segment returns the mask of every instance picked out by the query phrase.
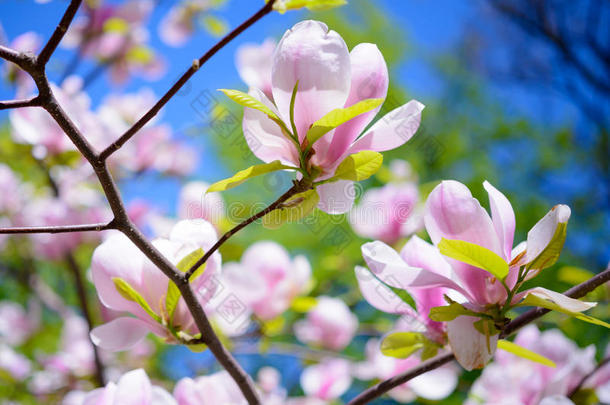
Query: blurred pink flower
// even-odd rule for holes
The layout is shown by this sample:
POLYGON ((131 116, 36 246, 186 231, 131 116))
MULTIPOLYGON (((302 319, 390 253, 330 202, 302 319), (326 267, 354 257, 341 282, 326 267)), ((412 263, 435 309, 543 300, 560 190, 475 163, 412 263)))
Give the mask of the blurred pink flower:
POLYGON ((302 372, 300 380, 301 386, 306 395, 315 398, 323 400, 333 400, 338 398, 348 390, 352 382, 352 378, 350 370, 350 362, 344 359, 334 358, 327 358, 317 364, 306 367, 302 372))
POLYGON ((17 212, 21 206, 20 189, 20 182, 16 175, 7 165, 0 163, 0 189, 2 192, 0 195, 0 216, 4 214, 9 216, 17 212))
POLYGON ((178 205, 178 218, 185 219, 190 219, 201 218, 217 226, 225 218, 225 205, 221 194, 217 192, 207 193, 208 184, 200 181, 193 181, 185 184, 180 191, 178 205))
POLYGON ((176 385, 173 393, 178 405, 222 404, 233 405, 245 405, 248 403, 244 397, 236 383, 226 371, 222 371, 211 375, 198 377, 194 379, 188 378, 181 379, 176 385))
POLYGON ((41 310, 39 305, 33 301, 29 303, 27 311, 18 303, 10 301, 0 301, 0 342, 13 346, 17 346, 23 343, 39 328, 40 324, 41 310))
POLYGON ((164 389, 160 387, 152 385, 144 370, 137 369, 123 374, 120 378, 117 383, 110 382, 103 388, 95 389, 84 396, 82 405, 177 405, 176 400, 164 389))
MULTIPOLYGON (((385 61, 380 51, 372 44, 359 44, 350 53, 342 37, 319 21, 302 21, 285 33, 273 55, 271 78, 273 99, 269 99, 261 89, 251 88, 250 94, 271 109, 290 128, 290 110, 292 94, 297 82, 298 86, 294 110, 294 119, 299 144, 303 150, 307 132, 313 123, 334 109, 350 106, 365 99, 386 97, 388 85, 388 73, 385 61)), ((313 154, 308 164, 308 171, 315 169, 317 181, 331 178, 339 164, 349 155, 366 150, 381 152, 399 147, 411 138, 418 128, 424 106, 413 100, 385 115, 363 135, 359 136, 376 115, 380 107, 358 116, 326 134, 312 145, 313 154)), ((295 145, 267 115, 255 109, 245 108, 243 123, 243 132, 252 152, 264 162, 279 160, 292 167, 300 167, 299 151, 295 145)), ((353 182, 344 180, 319 185, 316 189, 320 197, 319 208, 331 214, 339 214, 350 210, 355 197, 353 182)))
MULTIPOLYGON (((12 63, 5 63, 3 68, 4 72, 3 73, 4 75, 10 83, 14 83, 16 87, 16 98, 25 97, 35 90, 35 84, 30 75, 23 70, 12 63)), ((9 47, 20 52, 26 52, 34 54, 40 49, 42 43, 42 39, 40 35, 33 31, 28 31, 14 38, 9 47)))
MULTIPOLYGON (((116 233, 103 242, 94 252, 91 267, 93 281, 102 304, 113 310, 130 313, 136 317, 120 317, 94 329, 91 333, 92 340, 99 346, 110 351, 126 350, 141 340, 147 333, 152 332, 172 343, 177 340, 164 325, 161 319, 168 319, 164 305, 169 279, 123 234, 116 233), (121 278, 140 294, 155 314, 156 319, 135 302, 128 300, 119 293, 114 282, 114 278, 121 278)), ((155 239, 152 243, 167 259, 176 264, 187 255, 199 248, 207 250, 216 242, 217 236, 212 225, 202 220, 184 221, 177 222, 167 239, 155 239)), ((220 272, 221 258, 217 251, 207 262, 205 272, 192 282, 195 293, 204 305, 216 286, 211 280, 220 272)), ((186 334, 196 335, 198 330, 182 296, 176 307, 172 320, 173 325, 186 334)))
POLYGON ((29 376, 32 368, 31 362, 26 357, 12 349, 10 346, 0 343, 0 370, 4 371, 11 375, 16 381, 21 381, 29 376))
POLYGON ((295 297, 308 291, 311 280, 311 266, 305 257, 300 255, 292 259, 284 248, 275 242, 267 241, 261 241, 250 246, 244 253, 240 263, 228 263, 223 268, 222 278, 230 287, 241 301, 251 308, 255 315, 264 320, 269 320, 281 314, 288 308, 295 297))
MULTIPOLYGON (((453 365, 448 365, 427 372, 390 391, 389 396, 402 403, 412 402, 416 396, 424 398, 428 400, 437 401, 447 398, 457 388, 458 378, 458 372, 453 365)), ((376 339, 370 339, 367 343, 365 349, 366 361, 354 365, 353 372, 355 377, 364 380, 371 380, 376 379, 385 380, 393 377, 420 364, 421 360, 416 356, 411 356, 405 359, 399 359, 383 355, 379 349, 380 341, 376 339)))
POLYGON ((276 40, 269 38, 260 44, 250 43, 243 44, 237 49, 235 62, 240 78, 247 84, 249 88, 255 88, 261 90, 267 98, 273 99, 271 79, 273 56, 274 51, 276 47, 276 40))
MULTIPOLYGON (((161 39, 167 44, 171 46, 178 47, 184 45, 190 38, 194 34, 197 24, 205 23, 205 14, 222 4, 224 1, 214 0, 181 0, 176 4, 165 14, 160 23, 158 32, 161 39)), ((215 30, 211 30, 215 33, 215 30)))
POLYGON ((354 231, 361 236, 382 241, 389 244, 394 244, 401 238, 412 234, 420 229, 423 224, 422 217, 415 211, 419 198, 419 193, 415 183, 389 183, 382 187, 370 189, 365 192, 359 204, 350 212, 349 219, 354 231))
POLYGON ((85 319, 74 314, 69 314, 64 320, 62 333, 60 340, 60 346, 58 352, 43 360, 44 365, 46 370, 55 373, 59 373, 68 376, 85 377, 93 374, 95 370, 95 359, 89 335, 89 329, 85 319))
POLYGON ((558 330, 551 330, 540 332, 535 325, 528 325, 520 331, 515 339, 515 343, 548 358, 556 364, 555 368, 549 367, 520 358, 510 353, 499 350, 495 356, 495 360, 484 369, 481 375, 472 385, 467 405, 481 404, 498 405, 520 404, 525 405, 537 405, 546 396, 567 395, 585 375, 592 371, 595 365, 595 346, 590 346, 582 350, 558 330))
POLYGON ((318 296, 316 305, 307 313, 306 319, 294 323, 294 331, 296 336, 301 342, 333 350, 341 350, 347 346, 351 341, 358 327, 358 319, 350 310, 348 306, 340 299, 323 296, 318 296))

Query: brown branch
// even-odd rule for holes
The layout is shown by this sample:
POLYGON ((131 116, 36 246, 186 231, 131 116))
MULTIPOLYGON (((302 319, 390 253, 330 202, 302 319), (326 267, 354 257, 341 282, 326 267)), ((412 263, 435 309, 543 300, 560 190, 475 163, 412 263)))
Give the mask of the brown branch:
POLYGON ((82 2, 82 0, 71 0, 70 4, 52 35, 38 56, 38 62, 42 68, 44 67, 54 52, 67 31, 76 13, 82 2))
POLYGON ((2 58, 6 60, 16 64, 21 67, 22 63, 22 59, 23 57, 18 51, 14 50, 2 45, 0 45, 0 58, 2 58))
MULTIPOLYGON (((415 367, 391 378, 383 381, 364 391, 346 404, 349 405, 363 405, 384 394, 396 387, 426 372, 430 371, 450 362, 455 359, 453 353, 444 353, 421 363, 415 367)), ((610 280, 610 268, 607 269, 598 274, 587 281, 569 289, 564 294, 573 298, 578 298, 582 297, 610 280)), ((526 312, 509 323, 505 328, 500 337, 504 338, 510 335, 522 327, 549 312, 549 310, 542 308, 536 308, 526 312)))
POLYGON ((305 182, 301 181, 295 183, 289 190, 282 195, 274 202, 254 215, 243 221, 225 233, 185 274, 186 278, 189 279, 195 271, 197 269, 205 263, 212 255, 216 251, 230 238, 239 231, 254 222, 271 212, 282 207, 287 200, 297 194, 305 191, 312 187, 305 182))
MULTIPOLYGON (((86 321, 89 331, 91 331, 94 326, 88 300, 85 281, 82 276, 82 272, 71 252, 66 255, 66 260, 75 282, 77 294, 82 313, 86 321)), ((98 384, 101 388, 106 385, 105 377, 104 366, 101 360, 98 348, 89 337, 89 341, 93 351, 95 367, 95 377, 98 384)))
POLYGON ((40 106, 40 101, 38 97, 35 97, 27 99, 19 100, 14 100, 0 101, 0 110, 12 109, 16 108, 27 107, 31 107, 40 106))
POLYGON ((161 99, 130 128, 99 155, 102 160, 106 159, 115 152, 155 116, 161 109, 204 64, 221 49, 248 28, 260 19, 272 11, 275 0, 272 0, 267 3, 255 14, 228 34, 202 56, 193 62, 192 66, 180 77, 161 99))
POLYGON ((47 233, 52 234, 61 233, 84 232, 98 232, 110 229, 114 229, 114 225, 112 221, 108 223, 102 223, 82 225, 52 226, 26 227, 4 228, 0 228, 0 234, 26 234, 47 233))
POLYGON ((605 365, 610 363, 610 356, 605 358, 599 363, 597 365, 594 369, 583 377, 582 378, 574 388, 569 392, 567 396, 570 398, 573 398, 579 390, 580 390, 587 380, 604 367, 605 365))

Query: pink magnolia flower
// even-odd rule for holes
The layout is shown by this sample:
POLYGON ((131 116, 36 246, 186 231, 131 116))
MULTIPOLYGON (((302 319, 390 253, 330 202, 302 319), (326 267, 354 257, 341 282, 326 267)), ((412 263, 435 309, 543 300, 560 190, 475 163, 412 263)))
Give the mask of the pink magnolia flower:
POLYGON ((32 367, 31 362, 26 357, 12 349, 10 346, 0 343, 0 370, 9 373, 16 381, 22 381, 30 375, 32 367))
POLYGON ((21 201, 19 187, 20 189, 20 182, 16 175, 7 165, 0 163, 0 190, 2 190, 0 197, 0 215, 5 214, 11 215, 17 212, 21 206, 21 201))
MULTIPOLYGON (((338 166, 348 155, 367 150, 380 152, 393 149, 400 146, 410 139, 418 128, 424 106, 413 100, 387 114, 362 135, 360 134, 374 118, 380 107, 356 117, 324 135, 312 145, 305 145, 307 131, 311 125, 334 109, 348 107, 365 99, 386 97, 388 85, 388 73, 385 61, 380 51, 372 44, 359 44, 350 53, 342 37, 319 21, 302 21, 286 32, 274 52, 272 66, 271 79, 273 100, 269 99, 261 89, 250 88, 250 95, 260 101, 278 115, 287 128, 291 128, 291 97, 298 81, 298 87, 294 107, 294 121, 299 147, 265 114, 255 109, 246 108, 244 113, 243 130, 247 143, 254 154, 264 162, 279 160, 286 165, 304 170, 316 181, 330 179, 338 166), (302 151, 311 147, 312 154, 302 157, 302 151), (301 167, 301 160, 305 160, 305 167, 301 167)), ((354 201, 353 182, 346 180, 340 180, 319 185, 315 188, 320 197, 319 208, 333 214, 343 213, 350 209, 354 201)))
MULTIPOLYGON (((388 394, 396 400, 402 403, 412 402, 416 396, 435 401, 441 400, 449 396, 457 388, 458 378, 457 370, 451 365, 447 365, 423 374, 392 390, 388 394)), ((367 343, 365 349, 366 361, 354 365, 354 377, 364 380, 371 380, 376 379, 385 380, 395 376, 418 365, 422 361, 416 356, 411 356, 405 359, 394 358, 383 355, 379 349, 380 341, 376 339, 370 339, 367 343)))
POLYGON ((144 370, 140 369, 136 369, 128 372, 121 376, 117 383, 111 382, 106 385, 106 387, 96 389, 84 396, 82 405, 177 405, 176 400, 164 389, 160 387, 152 385, 144 370))
POLYGON ((341 350, 347 346, 351 341, 358 327, 358 319, 350 310, 348 306, 340 299, 323 296, 318 296, 316 305, 307 313, 306 319, 296 322, 294 326, 294 331, 297 338, 302 342, 307 344, 311 344, 333 350, 341 350))
POLYGON ((419 193, 415 183, 390 183, 380 188, 369 189, 365 192, 359 204, 350 212, 349 219, 353 229, 358 235, 382 241, 389 244, 395 244, 400 238, 415 233, 422 226, 422 218, 415 211, 419 198, 419 193))
MULTIPOLYGON (((425 210, 425 226, 432 240, 436 245, 442 239, 466 241, 489 249, 510 264, 509 274, 504 281, 507 287, 514 289, 521 266, 533 263, 551 241, 558 226, 567 223, 570 215, 570 208, 562 204, 555 207, 530 230, 526 244, 522 244, 513 249, 513 239, 515 227, 515 215, 507 198, 486 181, 483 185, 489 194, 492 213, 491 217, 471 195, 467 187, 456 181, 444 181, 429 194, 425 210)), ((465 307, 475 312, 484 312, 491 306, 502 306, 508 298, 506 287, 485 270, 450 258, 446 259, 451 266, 424 267, 409 265, 392 249, 380 241, 365 244, 362 248, 365 260, 374 273, 381 276, 387 284, 400 288, 406 286, 425 289, 443 287, 461 294, 465 307)), ((495 350, 498 335, 485 336, 477 330, 473 323, 480 318, 469 316, 459 316, 448 323, 447 329, 449 342, 460 364, 467 369, 483 367, 495 350)), ((583 311, 594 305, 571 299, 555 292, 539 287, 516 295, 509 304, 517 304, 527 293, 552 300, 573 311, 583 311)), ((533 277, 540 268, 528 269, 527 278, 533 277)))
POLYGON ((236 53, 235 63, 240 77, 250 88, 255 88, 261 90, 267 98, 273 99, 271 78, 273 55, 276 45, 276 41, 272 38, 268 38, 262 44, 249 43, 241 45, 238 49, 236 53))
POLYGON ((210 193, 206 193, 209 186, 206 182, 193 181, 184 185, 180 191, 178 205, 178 217, 184 219, 190 219, 201 218, 217 226, 224 217, 225 206, 224 201, 220 193, 214 192, 210 193))
POLYGON ((173 393, 178 405, 222 404, 233 405, 246 405, 247 402, 236 383, 225 370, 208 376, 197 377, 196 379, 186 378, 181 379, 176 385, 173 393))
POLYGON ((238 298, 253 310, 255 315, 264 320, 269 320, 281 314, 288 308, 295 297, 309 290, 311 279, 311 266, 305 257, 300 255, 292 259, 284 248, 275 242, 267 241, 261 241, 250 246, 244 253, 240 263, 228 263, 223 268, 222 279, 234 290, 238 298))
MULTIPOLYGON (((556 364, 555 368, 549 367, 520 358, 508 352, 498 351, 493 362, 484 369, 481 375, 472 386, 469 399, 467 405, 483 404, 506 405, 512 404, 537 405, 544 397, 565 396, 595 367, 595 349, 593 345, 583 349, 579 348, 558 330, 551 330, 540 332, 535 325, 528 325, 518 333, 514 342, 550 359, 556 364)), ((549 399, 547 403, 552 404, 549 399)))
POLYGON ((317 364, 305 368, 301 375, 300 382, 303 390, 307 396, 323 400, 330 400, 337 399, 348 390, 352 382, 352 377, 350 371, 350 362, 344 359, 334 358, 328 358, 317 364))
POLYGON ((10 301, 0 301, 0 342, 4 342, 12 346, 20 345, 24 342, 37 330, 40 325, 40 306, 33 302, 30 303, 27 311, 18 303, 10 301))
POLYGON ((145 24, 154 7, 154 2, 150 0, 131 0, 119 5, 109 4, 96 4, 88 3, 84 5, 83 12, 70 27, 61 44, 71 49, 81 45, 83 54, 96 59, 101 63, 110 63, 110 78, 117 83, 124 83, 131 73, 141 73, 144 77, 157 78, 164 71, 164 65, 162 61, 147 44, 149 37, 145 24))
MULTIPOLYGON (((199 332, 182 296, 179 300, 171 320, 166 312, 165 297, 170 280, 130 241, 122 234, 116 233, 103 242, 94 252, 91 265, 92 277, 100 299, 103 305, 116 311, 127 312, 136 317, 121 317, 94 329, 91 333, 92 340, 99 346, 110 351, 124 350, 133 346, 149 332, 165 338, 170 342, 176 342, 177 338, 164 326, 166 322, 171 322, 181 332, 194 336, 199 332), (123 279, 144 299, 154 314, 154 317, 139 305, 120 294, 115 285, 115 278, 123 279)), ((208 250, 216 241, 217 237, 212 225, 202 220, 184 221, 177 222, 167 239, 160 238, 153 241, 153 245, 172 263, 177 264, 187 255, 198 249, 208 250)), ((221 257, 217 251, 207 262, 205 272, 191 283, 196 293, 203 304, 213 292, 215 285, 211 280, 220 271, 221 257)))
POLYGON ((88 325, 83 318, 73 314, 71 314, 64 319, 62 334, 60 340, 60 347, 58 352, 43 360, 44 365, 46 370, 55 373, 80 377, 91 375, 95 370, 95 364, 94 353, 91 344, 88 325))
MULTIPOLYGON (((171 46, 178 47, 184 45, 194 33, 198 22, 201 21, 206 22, 205 18, 205 14, 222 4, 223 1, 213 0, 182 0, 172 7, 164 16, 159 25, 159 36, 165 43, 171 46)), ((218 33, 216 29, 211 29, 212 33, 218 33)), ((219 21, 214 19, 215 23, 219 21)))

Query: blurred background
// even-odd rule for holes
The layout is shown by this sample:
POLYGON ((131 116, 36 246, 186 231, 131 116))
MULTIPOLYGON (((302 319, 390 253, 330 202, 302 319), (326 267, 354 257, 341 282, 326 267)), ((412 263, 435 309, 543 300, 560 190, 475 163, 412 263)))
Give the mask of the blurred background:
MULTIPOLYGON (((393 181, 407 181, 417 186, 417 205, 442 178, 463 181, 484 206, 489 207, 482 183, 486 179, 507 195, 515 210, 517 222, 516 242, 524 240, 529 229, 553 206, 562 202, 572 208, 565 248, 558 264, 541 275, 537 282, 559 292, 606 268, 610 259, 610 3, 604 0, 476 0, 465 2, 446 0, 350 0, 347 6, 324 12, 299 11, 268 15, 223 49, 163 109, 159 120, 171 128, 171 139, 179 145, 173 158, 188 160, 187 166, 154 164, 120 172, 120 187, 129 205, 155 214, 156 221, 142 221, 151 237, 157 232, 161 218, 178 216, 180 189, 189 181, 215 182, 258 161, 246 147, 241 130, 241 109, 232 105, 215 89, 224 88, 247 90, 235 67, 235 54, 246 43, 261 43, 268 38, 277 39, 298 20, 319 19, 343 36, 350 49, 360 42, 375 42, 385 57, 390 70, 390 88, 382 114, 414 98, 426 104, 419 132, 402 147, 384 154, 384 169, 357 189, 359 195, 393 181)), ((218 37, 250 16, 263 1, 229 0, 215 3, 196 20, 193 31, 179 47, 166 43, 161 33, 163 19, 177 2, 157 0, 139 28, 144 32, 138 50, 131 55, 144 65, 154 58, 155 66, 115 73, 112 60, 79 53, 79 47, 60 47, 48 66, 49 78, 59 84, 71 75, 81 76, 93 110, 107 104, 107 95, 135 93, 146 87, 159 97, 218 37)), ((317 212, 310 223, 287 225, 276 231, 254 224, 222 247, 223 262, 239 261, 248 246, 259 240, 275 240, 293 255, 302 254, 310 261, 314 277, 308 297, 326 295, 340 298, 357 314, 361 324, 353 341, 340 354, 352 360, 362 360, 365 341, 390 329, 392 317, 376 311, 362 299, 354 278, 353 266, 361 263, 360 246, 373 237, 353 228, 347 215, 333 217, 317 212)), ((4 242, 0 255, 0 298, 32 306, 32 274, 70 306, 78 307, 79 299, 64 259, 37 254, 36 239, 16 237, 4 242)), ((300 394, 299 376, 304 366, 316 360, 321 352, 301 346, 290 330, 291 323, 303 315, 297 307, 263 326, 264 336, 242 337, 231 345, 245 369, 254 373, 264 364, 281 369, 283 386, 293 395, 300 394)), ((7 111, 0 111, 0 160, 32 189, 48 188, 44 167, 78 167, 71 153, 45 154, 14 138, 14 125, 7 111)), ((30 30, 47 39, 68 3, 56 0, 41 4, 28 0, 4 0, 0 2, 0 42, 8 44, 30 30)), ((151 339, 158 355, 146 362, 148 374, 165 382, 218 369, 210 353, 193 354, 184 347, 168 346, 151 339)), ((255 180, 223 194, 227 214, 218 225, 221 230, 245 217, 253 205, 271 202, 290 186, 290 178, 282 174, 255 180)), ((41 330, 27 339, 20 350, 31 358, 58 350, 65 321, 43 304, 41 330)), ((541 322, 542 329, 556 324, 581 347, 595 344, 600 356, 609 340, 605 329, 551 315, 541 322)), ((73 258, 83 274, 90 264, 91 251, 99 242, 84 239, 73 246, 73 258)), ((17 74, 4 65, 0 99, 13 99, 19 86, 17 74)), ((455 393, 442 403, 463 403, 478 372, 464 373, 455 393)), ((37 403, 30 384, 27 389, 0 388, 0 394, 20 403, 37 403)), ((94 319, 101 319, 92 284, 87 286, 94 319)), ((400 248, 411 233, 426 234, 416 228, 399 235, 390 242, 400 248)), ((343 398, 350 398, 369 384, 356 379, 343 398)), ((602 305, 592 314, 604 320, 610 315, 608 305, 602 305)), ((23 206, 19 208, 32 226, 35 216, 23 206)), ((65 388, 45 397, 55 402, 65 388)), ((397 403, 386 398, 374 403, 397 403)), ((418 398, 414 403, 432 403, 418 398)))

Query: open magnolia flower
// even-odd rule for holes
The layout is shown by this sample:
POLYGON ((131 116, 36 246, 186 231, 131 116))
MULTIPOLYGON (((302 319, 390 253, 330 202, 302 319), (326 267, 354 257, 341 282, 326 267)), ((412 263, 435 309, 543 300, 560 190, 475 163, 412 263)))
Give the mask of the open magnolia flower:
MULTIPOLYGON (((556 262, 563 246, 570 209, 564 205, 557 205, 528 232, 527 241, 513 248, 515 216, 509 201, 502 193, 485 181, 484 186, 490 197, 491 217, 463 184, 456 181, 444 181, 429 194, 425 210, 425 226, 432 240, 442 255, 439 262, 430 266, 410 263, 390 247, 378 241, 365 244, 362 248, 364 259, 376 277, 391 287, 401 289, 430 289, 445 288, 459 294, 459 298, 445 297, 449 305, 431 308, 429 315, 430 320, 447 322, 448 341, 460 364, 467 370, 484 367, 498 346, 522 356, 527 351, 506 341, 497 342, 499 335, 507 321, 507 311, 516 306, 537 306, 565 313, 585 321, 609 327, 610 325, 580 313, 596 305, 570 298, 562 294, 540 287, 518 292, 523 283, 556 262)), ((434 248, 421 241, 421 251, 434 248)))
MULTIPOLYGON (((120 317, 92 330, 91 336, 94 343, 102 348, 113 351, 125 350, 133 346, 143 338, 147 333, 152 332, 170 342, 188 343, 200 333, 177 287, 123 234, 116 233, 111 236, 94 251, 91 268, 93 281, 102 304, 111 310, 130 313, 136 317, 120 317)), ((168 239, 159 238, 153 241, 153 245, 181 271, 186 271, 215 243, 217 236, 213 226, 204 220, 182 220, 173 227, 168 239)), ((191 278, 194 292, 203 304, 213 295, 216 285, 212 277, 220 271, 221 259, 219 252, 215 252, 206 263, 195 272, 191 278)))
POLYGON ((361 133, 375 117, 386 96, 388 87, 388 70, 382 54, 374 44, 360 43, 350 53, 342 37, 319 21, 302 21, 286 32, 274 51, 271 75, 271 100, 265 94, 266 89, 251 88, 249 94, 234 90, 222 90, 228 97, 246 107, 243 120, 243 131, 250 150, 266 164, 253 166, 211 186, 209 191, 220 191, 239 185, 249 178, 278 170, 297 170, 302 192, 293 198, 292 208, 297 205, 310 208, 301 210, 303 216, 316 206, 332 215, 349 211, 355 197, 353 182, 366 179, 378 170, 382 162, 381 152, 397 148, 409 140, 418 128, 424 106, 415 99, 395 109, 380 119, 366 133, 361 133))

